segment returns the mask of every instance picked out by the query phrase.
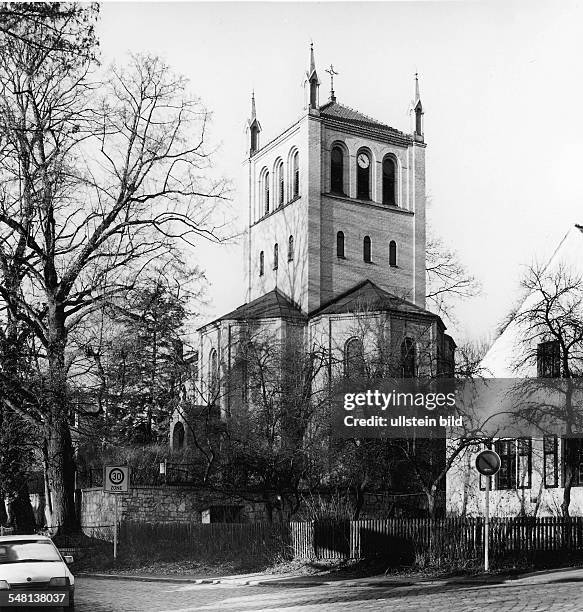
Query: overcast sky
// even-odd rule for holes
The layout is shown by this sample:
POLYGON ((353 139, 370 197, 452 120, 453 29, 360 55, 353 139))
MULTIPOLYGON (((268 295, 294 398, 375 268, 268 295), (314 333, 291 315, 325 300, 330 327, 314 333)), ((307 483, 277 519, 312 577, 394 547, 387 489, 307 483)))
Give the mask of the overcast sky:
MULTIPOLYGON (((307 66, 309 41, 313 39, 321 84, 320 101, 327 99, 328 79, 324 69, 332 63, 340 75, 334 80, 337 100, 402 130, 409 131, 408 106, 413 94, 413 73, 419 71, 427 145, 427 190, 431 199, 430 216, 435 232, 460 253, 460 258, 483 284, 482 295, 458 307, 459 324, 452 331, 458 339, 492 337, 496 327, 518 297, 518 282, 526 264, 547 259, 572 224, 583 223, 583 114, 580 110, 583 86, 583 9, 580 1, 523 1, 519 2, 486 0, 481 2, 269 3, 110 3, 102 4, 100 34, 103 59, 121 61, 127 51, 146 51, 161 55, 175 70, 189 77, 193 90, 213 112, 212 142, 220 145, 216 168, 225 176, 238 179, 245 145, 244 126, 249 113, 251 88, 255 89, 263 143, 274 137, 297 118, 303 106, 302 77, 307 66)), ((219 316, 243 303, 241 246, 198 248, 197 258, 210 279, 208 316, 219 316)), ((234 209, 244 216, 247 208, 235 192, 234 209)))

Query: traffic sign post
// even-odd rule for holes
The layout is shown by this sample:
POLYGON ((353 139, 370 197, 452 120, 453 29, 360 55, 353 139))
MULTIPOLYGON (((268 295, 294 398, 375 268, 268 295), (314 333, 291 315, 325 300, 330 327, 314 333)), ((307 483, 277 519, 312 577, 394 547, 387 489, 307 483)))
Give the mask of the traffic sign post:
MULTIPOLYGON (((119 493, 126 493, 129 491, 130 471, 128 466, 105 466, 103 484, 104 491, 116 494, 119 493)), ((118 538, 118 496, 115 494, 114 515, 114 545, 113 552, 114 562, 117 558, 118 538)))
POLYGON ((498 454, 491 450, 483 450, 476 457, 475 466, 479 473, 486 477, 485 496, 485 509, 484 532, 484 566, 485 572, 489 572, 489 505, 490 483, 490 478, 499 471, 501 464, 501 460, 498 454))

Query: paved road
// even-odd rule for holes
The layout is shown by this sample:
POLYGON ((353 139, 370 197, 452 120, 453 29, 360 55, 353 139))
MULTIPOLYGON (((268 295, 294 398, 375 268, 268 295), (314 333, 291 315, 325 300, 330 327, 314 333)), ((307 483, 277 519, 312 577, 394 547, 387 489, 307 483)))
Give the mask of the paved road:
POLYGON ((583 578, 581 573, 548 574, 537 580, 524 580, 498 585, 438 585, 392 586, 386 583, 373 586, 325 585, 304 587, 280 586, 191 585, 77 578, 77 612, 186 612, 195 611, 222 612, 283 611, 287 612, 370 611, 461 612, 491 610, 497 612, 545 612, 549 611, 576 612, 583 610, 583 578))

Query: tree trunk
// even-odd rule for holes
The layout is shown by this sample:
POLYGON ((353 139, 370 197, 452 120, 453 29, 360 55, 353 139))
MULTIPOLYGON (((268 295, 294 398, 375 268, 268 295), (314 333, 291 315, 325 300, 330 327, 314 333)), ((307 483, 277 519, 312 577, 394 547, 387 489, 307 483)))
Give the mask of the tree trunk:
POLYGON ((28 486, 26 482, 23 482, 15 497, 10 500, 9 505, 13 525, 17 534, 31 534, 35 533, 36 526, 36 522, 30 499, 28 486))
POLYGON ((48 361, 49 365, 49 388, 47 393, 49 418, 47 436, 48 474, 52 511, 50 527, 58 533, 71 533, 79 530, 75 510, 74 494, 75 486, 75 462, 69 420, 69 408, 66 379, 65 354, 66 336, 64 310, 62 306, 52 303, 49 307, 48 327, 49 331, 48 361))
POLYGON ((436 505, 436 498, 435 500, 436 495, 435 490, 431 489, 426 491, 428 517, 431 519, 435 519, 436 505))
POLYGON ((0 487, 0 525, 4 527, 7 523, 8 517, 6 510, 5 501, 5 494, 4 490, 0 487))
POLYGON ((66 418, 60 417, 52 422, 47 443, 48 455, 48 477, 52 510, 50 527, 58 533, 71 533, 79 530, 75 510, 74 494, 75 484, 75 466, 72 441, 68 423, 66 418))

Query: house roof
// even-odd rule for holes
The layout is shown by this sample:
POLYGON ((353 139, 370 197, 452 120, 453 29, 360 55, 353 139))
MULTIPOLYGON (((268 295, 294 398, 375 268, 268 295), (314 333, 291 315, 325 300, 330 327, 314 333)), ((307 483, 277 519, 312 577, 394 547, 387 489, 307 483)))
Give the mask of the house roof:
POLYGON ((211 322, 212 323, 225 320, 256 320, 274 318, 280 318, 290 320, 306 320, 306 316, 296 305, 277 289, 275 289, 250 302, 243 305, 211 322))
POLYGON ((324 315, 364 311, 387 311, 418 315, 425 317, 430 317, 440 320, 439 316, 416 305, 412 302, 396 296, 386 291, 367 279, 341 295, 326 303, 316 310, 310 313, 310 317, 324 315))
POLYGON ((334 101, 330 101, 319 108, 320 116, 324 118, 355 126, 369 128, 387 135, 403 138, 407 138, 406 134, 379 121, 351 108, 334 101))
MULTIPOLYGON (((482 360, 481 365, 486 375, 498 378, 512 378, 518 376, 514 365, 524 356, 518 339, 523 332, 513 317, 501 331, 490 347, 482 360)), ((577 274, 583 276, 583 225, 574 224, 567 232, 543 269, 550 272, 561 267, 565 267, 577 274)), ((520 314, 533 306, 539 300, 538 293, 534 292, 527 295, 516 310, 516 314, 520 314)), ((519 372, 521 376, 530 376, 527 370, 519 372)))

